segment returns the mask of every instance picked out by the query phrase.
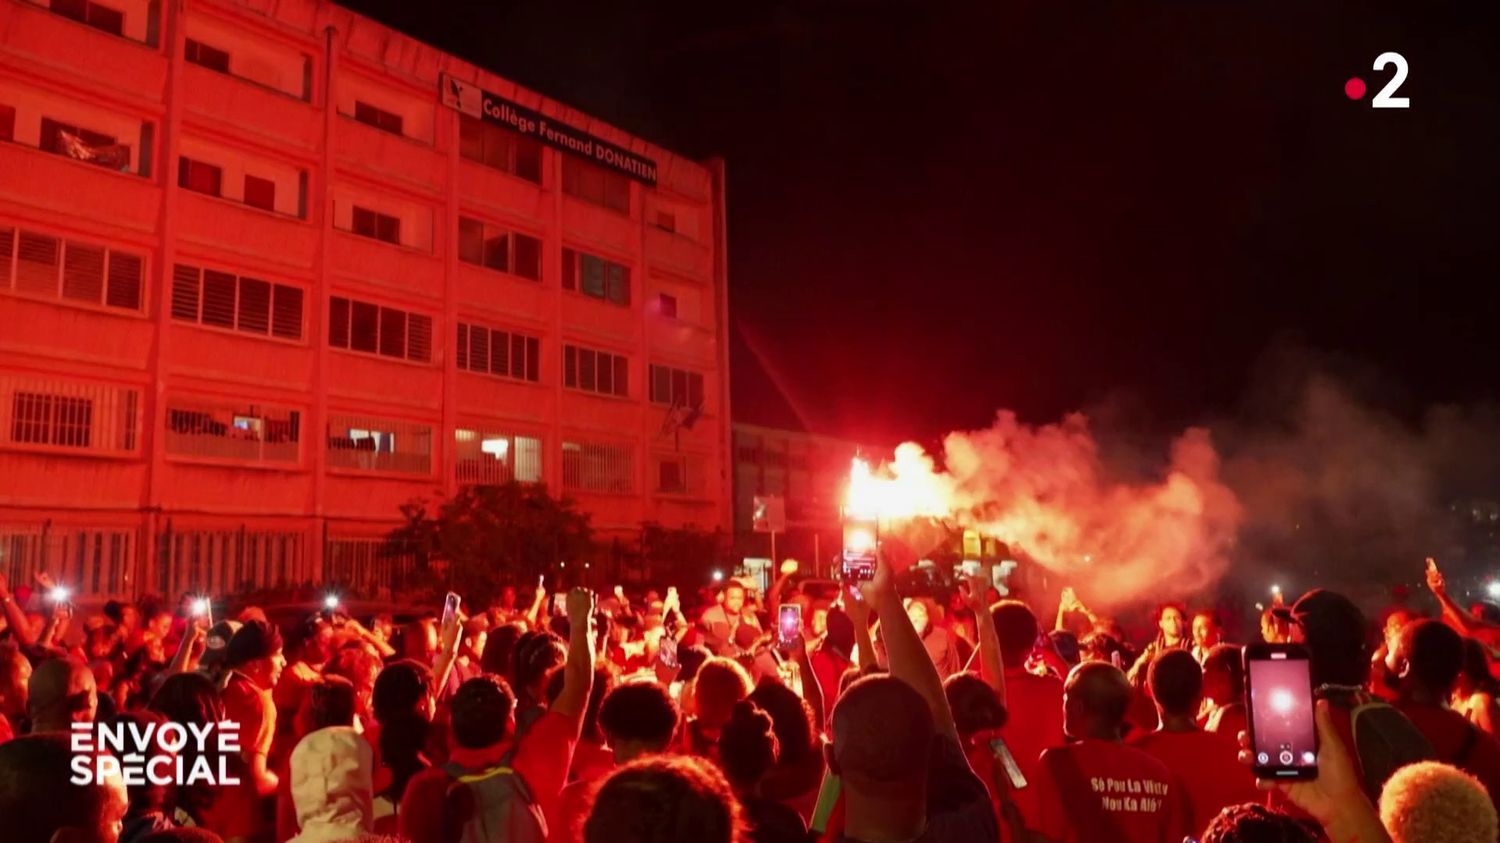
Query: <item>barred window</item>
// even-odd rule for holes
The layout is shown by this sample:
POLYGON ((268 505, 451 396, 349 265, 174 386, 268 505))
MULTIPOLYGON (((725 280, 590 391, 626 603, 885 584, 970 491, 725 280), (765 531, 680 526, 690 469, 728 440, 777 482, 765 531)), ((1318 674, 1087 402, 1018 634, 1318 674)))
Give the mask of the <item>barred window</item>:
POLYGON ((570 490, 615 493, 632 493, 635 487, 634 478, 633 449, 630 445, 572 441, 563 441, 562 446, 562 461, 563 487, 570 490))
POLYGON ((351 232, 355 234, 393 244, 401 245, 400 227, 402 221, 396 217, 358 206, 354 206, 352 210, 351 232))
POLYGON ((333 297, 330 302, 329 344, 333 347, 426 363, 432 360, 432 317, 341 297, 333 297))
POLYGON ((628 397, 629 365, 628 357, 578 346, 566 345, 564 349, 564 383, 566 387, 615 396, 628 397))
POLYGON ((623 306, 630 305, 630 271, 628 267, 597 256, 566 248, 563 251, 563 266, 562 287, 566 290, 575 290, 589 296, 623 306))
POLYGON ((459 217, 459 257, 462 261, 534 280, 541 280, 541 241, 535 237, 510 231, 475 219, 459 217))
POLYGON ((287 531, 251 530, 243 527, 237 529, 188 531, 176 532, 169 529, 160 536, 160 556, 156 567, 157 587, 162 594, 200 593, 226 594, 253 588, 284 588, 308 582, 312 579, 303 533, 287 531))
POLYGON ((185 264, 175 264, 173 276, 171 313, 175 320, 255 334, 293 340, 301 339, 304 291, 299 287, 284 285, 185 264))
POLYGON ((23 528, 0 531, 0 573, 12 582, 29 582, 39 573, 45 572, 74 589, 75 595, 104 597, 127 595, 130 575, 135 567, 137 548, 137 532, 133 528, 109 526, 66 526, 53 524, 46 527, 23 528))
POLYGON ((432 427, 424 424, 380 418, 334 415, 327 421, 327 462, 330 467, 375 471, 386 471, 426 475, 431 473, 433 453, 432 427))
POLYGON ((0 226, 0 289, 63 302, 76 302, 135 312, 141 311, 144 274, 144 258, 136 254, 83 241, 63 238, 36 231, 0 226))
POLYGON ((542 447, 540 438, 496 431, 459 428, 455 430, 455 480, 461 485, 496 485, 511 482, 533 483, 542 481, 542 447))
POLYGON ((653 364, 650 368, 650 402, 658 404, 673 406, 700 407, 704 400, 704 380, 701 374, 665 366, 653 364))
POLYGON ((460 369, 533 382, 539 382, 539 338, 466 323, 459 323, 457 327, 457 365, 460 369))
POLYGON ((0 435, 13 446, 58 448, 81 452, 104 454, 127 454, 137 451, 139 391, 131 388, 55 379, 0 377, 0 435))
POLYGON ((179 397, 168 400, 165 437, 167 453, 186 457, 291 464, 299 461, 300 415, 298 411, 250 403, 179 397))

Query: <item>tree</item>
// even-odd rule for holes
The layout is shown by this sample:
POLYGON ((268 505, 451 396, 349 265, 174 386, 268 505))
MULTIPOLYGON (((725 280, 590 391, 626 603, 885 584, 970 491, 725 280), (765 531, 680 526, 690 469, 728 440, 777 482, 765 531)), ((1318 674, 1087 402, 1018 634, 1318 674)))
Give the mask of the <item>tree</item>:
POLYGON ((680 584, 706 581, 712 567, 725 565, 728 537, 719 531, 710 532, 691 527, 669 528, 653 522, 642 523, 641 549, 645 564, 653 579, 680 584))
POLYGON ((419 571, 446 569, 446 587, 456 590, 477 605, 487 605, 505 582, 525 583, 565 562, 591 557, 595 550, 588 516, 578 510, 569 498, 553 498, 542 484, 508 484, 463 487, 453 498, 435 503, 427 499, 414 499, 400 507, 404 523, 386 536, 389 543, 414 555, 419 571))

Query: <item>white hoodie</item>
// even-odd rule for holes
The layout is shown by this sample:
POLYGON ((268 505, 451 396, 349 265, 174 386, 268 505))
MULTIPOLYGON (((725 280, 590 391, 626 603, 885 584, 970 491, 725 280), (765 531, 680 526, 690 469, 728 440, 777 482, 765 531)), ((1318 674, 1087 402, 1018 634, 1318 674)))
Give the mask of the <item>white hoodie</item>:
POLYGON ((301 831, 288 843, 341 843, 358 839, 371 832, 373 819, 372 800, 372 776, 373 752, 368 742, 354 728, 335 726, 311 732, 297 744, 290 757, 291 793, 301 831))

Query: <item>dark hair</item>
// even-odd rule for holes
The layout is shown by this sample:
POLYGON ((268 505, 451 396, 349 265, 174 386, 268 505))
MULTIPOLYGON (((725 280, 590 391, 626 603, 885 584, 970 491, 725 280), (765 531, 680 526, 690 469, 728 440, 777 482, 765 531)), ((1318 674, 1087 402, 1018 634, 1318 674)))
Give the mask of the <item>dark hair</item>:
POLYGON ((112 599, 105 603, 102 610, 104 615, 117 626, 123 622, 124 608, 123 604, 116 600, 112 599))
POLYGON ((743 811, 723 773, 710 762, 689 756, 656 755, 638 759, 610 773, 593 795, 581 836, 585 843, 745 843, 749 838, 743 811))
POLYGON ((334 726, 351 726, 354 721, 356 709, 356 695, 353 683, 343 676, 330 674, 323 677, 322 681, 312 685, 309 697, 309 718, 311 729, 316 730, 334 726))
POLYGON ((1098 661, 1109 662, 1115 653, 1121 653, 1123 663, 1129 664, 1134 660, 1129 658, 1126 649, 1119 639, 1107 632, 1097 631, 1085 636, 1080 642, 1081 661, 1098 661))
POLYGON ((217 723, 226 719, 224 705, 220 691, 208 677, 195 673, 179 673, 168 677, 151 698, 149 708, 163 715, 169 720, 177 723, 203 725, 217 723))
POLYGON ((416 713, 423 699, 433 692, 431 670, 423 663, 410 659, 402 659, 386 665, 377 676, 372 694, 372 708, 376 720, 384 724, 403 715, 416 713))
POLYGON ((359 646, 346 646, 334 652, 323 670, 324 676, 338 676, 358 685, 368 681, 372 671, 377 678, 381 669, 381 662, 378 656, 359 646))
POLYGON ((1040 628, 1036 616, 1026 604, 1017 600, 1002 600, 991 608, 1003 660, 1008 664, 1021 664, 1034 648, 1038 637, 1040 628))
POLYGON ((751 790, 778 761, 779 747, 771 716, 747 699, 735 704, 730 720, 723 726, 718 743, 720 765, 729 781, 739 793, 751 790))
POLYGON ((514 661, 514 652, 525 631, 524 627, 518 623, 507 623, 490 630, 480 662, 482 672, 509 677, 514 661))
POLYGON ((72 758, 68 736, 44 734, 23 736, 0 745, 0 817, 4 817, 6 840, 10 843, 48 843, 57 830, 65 828, 85 828, 96 826, 106 803, 106 787, 101 784, 80 787, 64 785, 70 777, 70 765, 72 758))
POLYGON ((1402 642, 1412 678, 1428 688, 1446 695, 1452 691, 1464 666, 1465 657, 1463 639, 1455 630, 1440 621, 1425 619, 1409 623, 1402 631, 1402 642))
POLYGON ((499 743, 507 737, 515 703, 515 697, 503 679, 492 675, 482 675, 463 682, 450 700, 451 726, 455 742, 465 749, 482 749, 499 743))
POLYGON ((931 754, 935 730, 932 714, 925 700, 906 682, 891 676, 870 676, 855 681, 842 696, 834 708, 832 717, 833 753, 842 775, 864 787, 878 788, 888 792, 905 789, 923 780, 928 770, 924 760, 931 754))
POLYGON ((1195 714, 1195 708, 1202 695, 1203 673, 1196 659, 1187 650, 1169 650, 1157 654, 1150 664, 1148 672, 1148 684, 1152 697, 1164 712, 1172 714, 1195 714))
POLYGON ((665 749, 674 736, 680 720, 680 712, 666 688, 654 682, 627 682, 612 688, 604 697, 600 706, 598 718, 599 725, 610 741, 636 741, 665 749))
POLYGON ((708 725, 719 726, 731 716, 734 703, 746 698, 752 689, 749 674, 739 662, 726 657, 714 657, 707 661, 699 670, 695 681, 693 697, 696 717, 702 721, 708 715, 708 725))
POLYGON ((698 671, 705 662, 712 657, 712 652, 700 644, 687 647, 680 647, 678 655, 681 668, 679 679, 684 682, 691 681, 696 678, 698 671))
POLYGON ((1470 682, 1475 690, 1495 696, 1500 693, 1500 683, 1493 677, 1489 667, 1489 657, 1483 645, 1477 639, 1465 637, 1464 641, 1465 655, 1463 674, 1470 682))
POLYGON ((552 669, 565 663, 567 655, 566 644, 562 638, 552 633, 538 633, 529 638, 523 637, 518 643, 514 653, 515 660, 511 685, 523 694, 529 694, 529 689, 544 678, 552 669))
POLYGON ((1323 838, 1304 821, 1274 811, 1256 803, 1245 803, 1226 807, 1210 822, 1201 839, 1201 843, 1316 843, 1323 838))
POLYGON ((775 678, 763 677, 747 698, 771 718, 774 731, 780 747, 779 757, 783 764, 799 763, 808 753, 817 751, 814 726, 815 714, 807 701, 775 678))
POLYGON ((377 676, 372 696, 372 711, 381 728, 378 735, 381 764, 391 770, 393 775, 391 787, 383 793, 398 800, 404 792, 407 781, 418 772, 430 766, 422 754, 432 727, 420 704, 431 692, 432 676, 427 666, 414 660, 403 659, 387 665, 377 676))
MULTIPOLYGON (((1212 671, 1221 671, 1229 678, 1231 699, 1238 702, 1244 695, 1244 680, 1242 648, 1232 645, 1220 644, 1210 648, 1204 660, 1202 672, 1206 675, 1212 671)), ((1222 705, 1227 701, 1217 700, 1215 702, 1222 705)))
POLYGON ((839 679, 838 695, 840 699, 854 682, 867 676, 882 675, 888 671, 876 665, 871 665, 866 667, 851 666, 842 673, 839 679))
POLYGON ((1081 658, 1081 651, 1078 637, 1069 630, 1053 630, 1046 633, 1061 658, 1070 665, 1077 664, 1081 658))
POLYGON ((981 731, 1003 728, 1008 720, 1008 713, 993 688, 977 676, 967 673, 951 675, 944 683, 944 692, 953 715, 958 734, 965 739, 981 731))

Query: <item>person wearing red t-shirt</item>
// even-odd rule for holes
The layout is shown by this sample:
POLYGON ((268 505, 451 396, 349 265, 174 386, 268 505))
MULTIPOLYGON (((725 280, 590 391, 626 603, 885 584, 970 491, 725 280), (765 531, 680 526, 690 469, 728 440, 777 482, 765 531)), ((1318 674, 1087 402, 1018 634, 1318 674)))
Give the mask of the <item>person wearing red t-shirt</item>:
POLYGON ((1202 693, 1206 703, 1198 724, 1206 731, 1221 735, 1232 742, 1237 741, 1238 733, 1249 730, 1244 701, 1244 678, 1242 650, 1239 646, 1221 644, 1211 648, 1203 663, 1202 693))
POLYGON ((231 671, 222 693, 227 721, 238 723, 241 753, 249 770, 249 780, 260 797, 269 796, 277 790, 278 777, 267 765, 275 734, 277 713, 271 696, 285 665, 281 634, 265 621, 253 620, 245 623, 232 637, 226 648, 225 665, 231 671))
POLYGON ((1485 733, 1448 705, 1464 661, 1464 640, 1453 628, 1434 620, 1417 620, 1403 628, 1394 646, 1393 660, 1398 678, 1398 707, 1432 745, 1438 760, 1460 768, 1480 780, 1500 813, 1500 741, 1485 733))
MULTIPOLYGON (((676 734, 680 720, 680 712, 667 689, 653 681, 630 681, 615 687, 603 698, 598 715, 599 727, 605 734, 616 768, 643 756, 665 752, 676 734)), ((580 780, 563 787, 555 814, 547 818, 550 839, 558 843, 582 840, 582 824, 588 813, 590 792, 597 784, 597 780, 580 780)))
POLYGON ((1165 764, 1143 751, 1123 744, 1119 738, 1131 697, 1131 685, 1122 671, 1107 662, 1084 662, 1070 672, 1064 691, 1065 732, 1079 742, 1045 751, 1033 784, 1040 808, 1031 826, 1058 843, 1179 843, 1189 830, 1179 785, 1165 764))
MULTIPOLYGON (((593 681, 594 641, 591 621, 594 610, 594 594, 584 589, 575 589, 566 597, 570 634, 563 687, 552 707, 530 727, 520 741, 512 739, 515 732, 515 698, 506 682, 500 677, 485 675, 466 681, 452 698, 450 724, 453 746, 448 767, 471 774, 507 767, 519 776, 534 803, 539 819, 557 815, 557 802, 566 780, 580 732, 582 716, 593 681)), ((448 768, 431 768, 413 776, 400 803, 398 833, 413 843, 445 843, 444 828, 462 828, 470 817, 448 815, 450 811, 475 809, 447 796, 455 778, 448 768)))
POLYGON ((1237 739, 1201 730, 1194 717, 1202 701, 1202 671, 1193 655, 1189 651, 1175 650, 1159 654, 1148 669, 1148 685, 1160 715, 1161 725, 1158 730, 1134 737, 1129 743, 1161 761, 1176 777, 1181 786, 1184 805, 1192 832, 1201 833, 1221 810, 1227 806, 1256 801, 1261 798, 1249 769, 1238 762, 1237 739))
MULTIPOLYGON (((1027 781, 1035 781, 1043 750, 1064 745, 1063 683, 1053 676, 1038 676, 1024 668, 1035 647, 1039 633, 1039 622, 1026 603, 1005 599, 991 609, 1002 655, 1005 694, 1002 701, 1009 716, 1006 725, 1000 732, 1027 781)), ((1024 819, 1033 821, 1039 809, 1036 788, 1028 787, 1013 791, 1012 798, 1024 819)))

